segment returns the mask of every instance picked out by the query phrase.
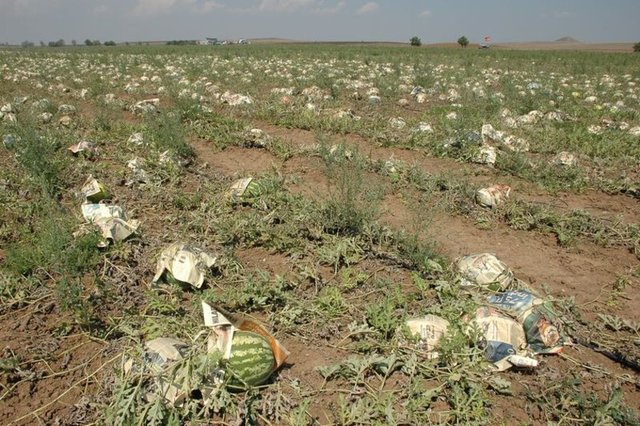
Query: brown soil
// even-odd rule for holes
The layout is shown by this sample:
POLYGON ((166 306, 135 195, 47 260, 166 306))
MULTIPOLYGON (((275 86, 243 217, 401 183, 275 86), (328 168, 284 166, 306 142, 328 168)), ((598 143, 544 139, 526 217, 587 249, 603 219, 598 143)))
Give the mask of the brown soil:
POLYGON ((194 144, 194 148, 197 150, 199 159, 207 164, 215 171, 221 174, 229 176, 235 176, 241 174, 259 174, 270 170, 275 166, 279 166, 282 162, 267 151, 258 149, 243 148, 232 146, 228 147, 222 151, 213 151, 212 145, 204 141, 199 141, 194 144))
POLYGON ((523 196, 527 201, 549 206, 558 211, 562 211, 583 210, 596 217, 624 223, 640 223, 640 201, 636 198, 605 194, 600 192, 590 191, 585 194, 559 194, 555 196, 541 195, 529 195, 523 196))

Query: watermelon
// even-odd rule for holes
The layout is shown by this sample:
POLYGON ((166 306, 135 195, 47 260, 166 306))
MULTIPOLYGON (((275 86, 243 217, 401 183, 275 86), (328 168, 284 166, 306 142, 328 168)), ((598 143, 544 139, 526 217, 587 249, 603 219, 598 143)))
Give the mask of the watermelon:
POLYGON ((246 198, 258 197, 262 195, 263 191, 263 188, 259 181, 252 180, 248 185, 245 190, 243 197, 246 198))
POLYGON ((230 188, 228 192, 229 196, 237 201, 242 200, 249 200, 261 196, 263 192, 263 188, 261 184, 257 181, 250 177, 237 180, 230 188))
POLYGON ((505 264, 492 254, 488 253, 481 253, 464 256, 456 260, 456 267, 461 279, 461 285, 470 287, 476 286, 493 291, 506 290, 511 285, 514 280, 513 273, 505 264))
POLYGON ((248 387, 257 386, 265 383, 276 369, 276 360, 271 346, 268 340, 264 337, 256 333, 248 331, 236 330, 233 336, 231 354, 225 365, 225 371, 230 377, 227 385, 230 389, 243 390, 248 387))
POLYGON ((84 196, 88 202, 93 203, 97 203, 105 199, 109 199, 111 196, 109 192, 103 184, 94 179, 89 178, 83 187, 81 191, 84 196))

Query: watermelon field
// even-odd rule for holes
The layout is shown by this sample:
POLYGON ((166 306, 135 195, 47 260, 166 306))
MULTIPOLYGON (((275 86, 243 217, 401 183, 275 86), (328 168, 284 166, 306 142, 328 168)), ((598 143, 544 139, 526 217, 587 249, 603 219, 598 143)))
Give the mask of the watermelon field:
POLYGON ((270 45, 73 47, 0 50, 0 369, 0 425, 633 425, 640 424, 640 208, 640 55, 629 53, 555 52, 368 45, 278 44, 270 45))

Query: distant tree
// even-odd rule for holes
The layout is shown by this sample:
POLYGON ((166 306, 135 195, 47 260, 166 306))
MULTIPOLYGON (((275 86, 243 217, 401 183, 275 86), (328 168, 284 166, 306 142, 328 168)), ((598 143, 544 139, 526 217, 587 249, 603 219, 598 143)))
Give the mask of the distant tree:
POLYGON ((410 45, 413 46, 421 46, 421 39, 417 36, 413 36, 410 40, 410 45))
POLYGON ((44 47, 45 46, 45 42, 41 40, 39 43, 41 47, 44 47))
POLYGON ((638 42, 634 45, 633 50, 634 48, 634 52, 640 52, 640 42, 638 42))
POLYGON ((26 40, 21 43, 21 46, 24 48, 34 47, 34 43, 30 41, 26 40))
POLYGON ((60 47, 65 46, 65 41, 64 39, 60 39, 56 41, 52 41, 48 42, 48 46, 51 47, 60 47))
POLYGON ((77 42, 74 38, 71 42, 72 46, 77 46, 77 42))
POLYGON ((88 46, 92 46, 93 44, 93 43, 90 39, 86 39, 84 42, 85 45, 88 46))
POLYGON ((100 40, 93 40, 92 43, 93 46, 100 46, 102 43, 101 44, 100 40))
POLYGON ((197 45, 197 40, 173 40, 166 42, 166 45, 174 45, 178 46, 189 45, 197 45))
POLYGON ((116 42, 112 40, 108 41, 106 41, 104 42, 104 46, 116 46, 116 42))
POLYGON ((457 42, 460 46, 464 48, 468 46, 469 42, 469 41, 466 36, 461 36, 457 41, 457 42))

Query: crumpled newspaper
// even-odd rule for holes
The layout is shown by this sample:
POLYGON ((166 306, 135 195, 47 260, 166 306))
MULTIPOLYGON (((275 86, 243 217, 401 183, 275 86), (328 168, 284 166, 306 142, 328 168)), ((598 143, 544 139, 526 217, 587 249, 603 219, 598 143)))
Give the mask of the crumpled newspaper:
POLYGON ((202 249, 196 246, 180 243, 173 243, 163 251, 158 259, 156 273, 152 282, 157 282, 166 273, 178 281, 187 283, 199 289, 204 282, 206 273, 215 263, 217 258, 209 254, 202 249))
POLYGON ((525 290, 512 290, 506 292, 489 296, 487 300, 491 306, 513 316, 520 323, 524 330, 529 347, 537 354, 559 353, 565 345, 571 342, 561 331, 561 324, 550 303, 525 290))
MULTIPOLYGON (((99 229, 103 237, 107 240, 118 241, 123 241, 136 232, 139 226, 140 222, 136 220, 132 220, 126 221, 120 218, 110 217, 108 218, 99 218, 93 222, 99 229)), ((98 244, 101 247, 105 247, 109 244, 106 240, 98 244)))
POLYGON ((46 111, 39 114, 38 117, 41 122, 45 124, 49 123, 52 120, 53 116, 54 115, 46 111))
POLYGON ((508 289, 514 280, 513 273, 507 266, 494 255, 489 253, 481 253, 464 256, 456 260, 455 265, 463 286, 477 286, 495 291, 504 290, 508 289))
POLYGON ((86 203, 81 206, 83 216, 87 222, 94 222, 99 219, 114 218, 127 219, 122 208, 116 205, 111 205, 100 203, 86 203))
POLYGON ((182 363, 187 359, 193 360, 192 346, 178 339, 167 337, 159 337, 145 343, 142 365, 138 364, 132 359, 126 359, 123 368, 126 375, 143 370, 153 373, 153 384, 147 387, 146 398, 150 403, 159 398, 172 406, 180 406, 189 398, 194 391, 199 390, 206 404, 212 394, 222 383, 222 370, 216 368, 212 369, 202 383, 198 380, 200 384, 199 389, 192 389, 190 385, 193 379, 202 379, 193 376, 193 372, 187 363, 182 363))
POLYGON ((431 124, 424 122, 420 122, 414 127, 413 131, 415 132, 426 133, 433 133, 434 131, 433 127, 431 124))
POLYGON ((329 154, 333 156, 343 156, 345 159, 350 160, 353 158, 353 152, 345 147, 346 146, 340 145, 335 144, 330 146, 329 150, 329 154))
POLYGON ((481 129, 482 140, 484 145, 489 145, 493 144, 497 145, 501 148, 506 148, 512 151, 525 152, 529 151, 529 143, 523 139, 506 134, 505 132, 496 130, 491 124, 484 124, 481 129))
POLYGON ((436 359, 439 355, 436 350, 442 337, 447 334, 450 323, 445 319, 434 315, 428 314, 423 317, 410 319, 406 321, 406 324, 412 334, 420 338, 419 339, 418 347, 428 352, 428 359, 436 359))
POLYGON ((247 104, 253 104, 253 99, 249 96, 240 94, 236 94, 229 92, 231 91, 227 91, 220 96, 220 100, 222 103, 226 103, 232 106, 235 106, 247 104))
POLYGON ((131 134, 127 141, 128 144, 131 144, 139 146, 144 146, 145 142, 143 133, 138 132, 134 132, 136 133, 131 134))
POLYGON ((71 126, 72 123, 73 125, 73 119, 68 115, 63 115, 58 121, 58 123, 62 126, 67 127, 71 126))
POLYGON ((480 206, 485 207, 492 208, 496 207, 507 199, 508 199, 511 191, 511 186, 501 184, 497 184, 492 186, 480 189, 476 191, 475 196, 476 201, 480 206))
POLYGON ((139 101, 130 107, 130 111, 134 113, 139 114, 152 113, 157 112, 160 104, 160 98, 150 98, 152 99, 147 99, 139 101))
POLYGON ((482 145, 479 149, 476 155, 473 159, 473 162, 480 164, 493 165, 495 164, 497 157, 497 153, 495 147, 486 145, 482 145))
POLYGON ((524 331, 522 327, 519 323, 508 317, 503 315, 493 308, 487 307, 481 307, 476 310, 475 316, 470 323, 478 327, 483 336, 483 344, 485 348, 485 358, 492 363, 498 371, 505 371, 513 366, 524 367, 537 367, 538 361, 528 356, 527 347, 527 343, 524 331))
POLYGON ((340 110, 334 113, 332 116, 335 119, 351 119, 355 121, 357 121, 361 120, 361 116, 357 115, 354 110, 349 109, 345 109, 347 110, 340 110))
POLYGON ((189 345, 179 340, 172 338, 160 337, 145 343, 145 360, 156 375, 154 382, 157 387, 157 392, 146 395, 149 400, 154 400, 155 395, 161 395, 168 402, 175 405, 179 405, 183 403, 189 395, 187 391, 176 385, 176 383, 184 380, 186 372, 184 369, 177 370, 173 381, 162 377, 161 373, 165 367, 174 362, 183 360, 183 357, 189 349, 189 345))
POLYGON ((187 158, 183 158, 172 152, 168 150, 166 150, 159 155, 158 160, 160 164, 166 165, 170 165, 174 167, 183 167, 189 165, 191 161, 187 158))
POLYGON ((99 248, 108 246, 108 240, 115 241, 120 241, 124 240, 137 231, 140 223, 136 220, 127 220, 126 216, 122 208, 116 205, 110 205, 99 202, 111 196, 104 186, 91 176, 89 177, 80 191, 86 200, 81 207, 82 214, 87 223, 91 223, 98 228, 104 240, 98 243, 99 248))
POLYGON ((395 129, 403 129, 406 125, 406 123, 404 119, 400 117, 391 117, 388 122, 391 127, 395 129))
POLYGON ((90 157, 97 155, 98 151, 96 146, 93 142, 82 140, 76 144, 69 146, 68 150, 75 155, 82 153, 90 157))
POLYGON ((402 164, 396 161, 396 160, 392 158, 385 161, 382 166, 382 171, 385 175, 390 177, 393 182, 396 182, 401 178, 400 169, 402 169, 402 164))
POLYGON ((126 186, 130 186, 136 183, 149 183, 150 180, 147 171, 143 169, 142 165, 143 161, 136 157, 137 158, 132 159, 127 162, 127 169, 131 170, 132 178, 126 181, 125 184, 126 186))
POLYGON ((553 158, 552 163, 556 165, 567 166, 577 166, 577 159, 575 155, 565 151, 560 152, 553 158))

